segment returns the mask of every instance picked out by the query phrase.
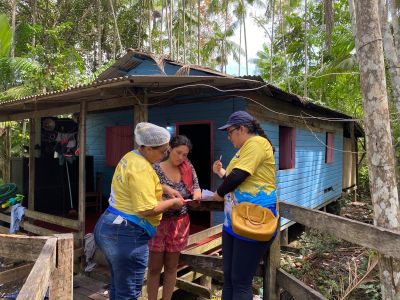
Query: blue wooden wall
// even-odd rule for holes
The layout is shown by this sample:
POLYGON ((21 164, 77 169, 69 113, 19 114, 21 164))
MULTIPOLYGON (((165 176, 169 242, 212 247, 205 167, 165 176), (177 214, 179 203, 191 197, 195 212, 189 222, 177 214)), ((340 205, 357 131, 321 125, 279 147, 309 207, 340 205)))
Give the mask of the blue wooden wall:
MULTIPOLYGON (((296 128, 295 169, 279 170, 279 125, 265 122, 261 122, 263 128, 271 140, 275 148, 275 158, 276 164, 278 193, 280 200, 294 203, 305 207, 312 208, 318 207, 328 201, 339 198, 342 192, 342 168, 343 152, 334 150, 334 158, 333 163, 325 164, 325 146, 326 132, 312 132, 307 129, 296 128), (324 192, 327 188, 332 188, 331 191, 324 192)), ((334 133, 334 148, 337 149, 343 149, 343 133, 341 129, 334 133)), ((281 219, 281 225, 288 223, 288 219, 281 219)))
POLYGON ((105 164, 106 134, 106 128, 119 125, 129 125, 133 123, 133 110, 127 110, 123 111, 110 112, 98 113, 90 113, 87 117, 87 154, 94 157, 94 174, 97 172, 103 172, 103 196, 108 199, 110 192, 111 181, 114 171, 114 167, 107 167, 105 164))
MULTIPOLYGON (((319 132, 313 133, 306 129, 296 128, 296 148, 295 169, 279 170, 279 125, 262 121, 262 126, 271 140, 275 148, 275 157, 277 164, 277 173, 278 193, 281 200, 289 201, 306 207, 315 208, 330 200, 340 197, 342 189, 342 164, 343 156, 341 151, 334 151, 334 161, 330 164, 325 164, 325 146, 321 142, 325 143, 325 132, 319 132), (331 191, 323 192, 331 187, 331 191)), ((218 158, 223 153, 222 163, 225 167, 236 151, 227 138, 226 133, 217 130, 218 127, 224 125, 230 114, 235 111, 245 109, 246 103, 240 99, 230 99, 230 100, 172 105, 167 107, 150 107, 148 113, 149 121, 164 127, 173 126, 177 122, 188 122, 209 120, 213 121, 214 149, 214 158, 218 158)), ((87 133, 88 145, 88 155, 94 155, 94 171, 102 171, 104 175, 104 196, 108 197, 110 190, 110 184, 114 169, 104 165, 105 157, 105 128, 109 126, 132 124, 132 110, 104 113, 93 113, 88 115, 87 133)), ((343 150, 343 134, 341 129, 334 134, 334 148, 343 150)), ((223 222, 223 212, 214 212, 212 219, 215 225, 223 222)), ((213 190, 219 185, 220 179, 214 175, 212 184, 213 190)), ((282 219, 282 225, 286 224, 289 220, 282 219)))

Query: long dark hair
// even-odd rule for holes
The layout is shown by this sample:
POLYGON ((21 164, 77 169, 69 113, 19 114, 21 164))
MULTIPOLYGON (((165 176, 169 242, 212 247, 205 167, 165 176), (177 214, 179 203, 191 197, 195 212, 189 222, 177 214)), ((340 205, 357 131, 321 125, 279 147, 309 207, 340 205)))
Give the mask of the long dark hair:
POLYGON ((183 145, 188 147, 189 149, 189 153, 192 149, 192 144, 190 140, 184 135, 175 135, 170 141, 170 148, 172 149, 183 145))
POLYGON ((262 137, 268 140, 268 141, 273 149, 273 152, 275 152, 275 149, 271 141, 258 121, 254 118, 253 119, 251 122, 251 124, 245 125, 243 125, 247 128, 248 128, 249 133, 252 133, 257 134, 262 137))

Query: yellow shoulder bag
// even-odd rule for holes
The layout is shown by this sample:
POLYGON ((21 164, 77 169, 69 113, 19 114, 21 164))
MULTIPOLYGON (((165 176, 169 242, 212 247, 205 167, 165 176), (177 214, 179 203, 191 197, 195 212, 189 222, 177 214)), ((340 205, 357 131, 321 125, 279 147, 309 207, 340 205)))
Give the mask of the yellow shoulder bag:
POLYGON ((279 224, 279 209, 278 198, 276 204, 278 216, 274 216, 273 212, 269 209, 258 205, 247 202, 243 202, 236 205, 235 204, 231 195, 232 207, 232 212, 231 216, 233 232, 241 236, 259 241, 267 241, 271 240, 279 224))

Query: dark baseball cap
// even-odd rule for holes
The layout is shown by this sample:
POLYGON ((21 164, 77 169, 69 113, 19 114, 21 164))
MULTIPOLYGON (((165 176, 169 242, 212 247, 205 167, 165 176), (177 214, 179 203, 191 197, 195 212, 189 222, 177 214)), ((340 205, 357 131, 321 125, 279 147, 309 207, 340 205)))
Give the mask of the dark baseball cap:
POLYGON ((241 125, 250 125, 254 119, 255 118, 245 111, 236 111, 230 115, 228 120, 226 124, 224 126, 217 128, 220 130, 226 130, 228 127, 236 125, 240 126, 241 125))

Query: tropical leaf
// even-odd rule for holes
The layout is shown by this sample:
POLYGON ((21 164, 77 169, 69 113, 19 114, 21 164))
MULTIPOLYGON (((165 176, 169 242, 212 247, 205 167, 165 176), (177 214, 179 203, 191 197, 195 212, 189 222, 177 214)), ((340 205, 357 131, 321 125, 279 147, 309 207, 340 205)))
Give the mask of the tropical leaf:
POLYGON ((6 57, 10 54, 9 53, 12 41, 12 35, 10 27, 7 16, 4 14, 0 14, 0 57, 6 57))

